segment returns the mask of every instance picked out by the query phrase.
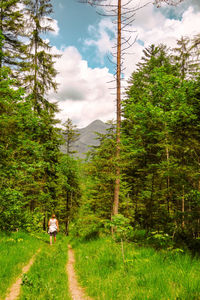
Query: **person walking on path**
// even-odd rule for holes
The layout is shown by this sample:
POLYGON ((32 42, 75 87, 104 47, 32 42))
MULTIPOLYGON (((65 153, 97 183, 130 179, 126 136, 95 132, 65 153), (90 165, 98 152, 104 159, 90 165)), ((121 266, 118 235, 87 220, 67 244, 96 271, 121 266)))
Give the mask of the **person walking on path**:
POLYGON ((52 236, 54 236, 54 244, 56 241, 56 235, 59 230, 59 226, 58 221, 56 218, 55 214, 52 214, 52 219, 51 217, 48 223, 48 227, 49 227, 48 233, 50 234, 50 245, 52 245, 52 236))

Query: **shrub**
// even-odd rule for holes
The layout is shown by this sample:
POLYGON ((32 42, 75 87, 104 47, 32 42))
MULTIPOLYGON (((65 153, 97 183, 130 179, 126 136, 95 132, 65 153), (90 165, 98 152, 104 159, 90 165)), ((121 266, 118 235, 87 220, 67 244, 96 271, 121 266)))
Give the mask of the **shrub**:
POLYGON ((160 232, 154 231, 156 232, 151 232, 147 238, 149 244, 157 248, 157 249, 169 247, 173 245, 173 243, 172 239, 168 234, 161 231, 160 232))
POLYGON ((147 233, 146 230, 142 229, 136 229, 134 230, 129 232, 128 239, 131 241, 141 243, 141 242, 143 243, 145 242, 147 237, 147 233))
POLYGON ((5 231, 10 231, 15 230, 21 226, 23 216, 23 212, 22 208, 23 204, 23 194, 17 190, 7 188, 9 189, 2 189, 0 192, 0 229, 7 230, 5 231))
POLYGON ((34 211, 35 212, 26 211, 24 214, 24 220, 22 228, 27 231, 30 232, 41 232, 43 228, 43 226, 44 214, 42 213, 36 208, 34 211))
POLYGON ((114 228, 115 238, 116 241, 118 241, 122 240, 127 239, 130 234, 133 230, 132 226, 130 224, 130 220, 122 215, 123 214, 118 214, 114 216, 113 216, 111 221, 110 221, 106 224, 109 224, 107 225, 114 228))
POLYGON ((93 214, 90 214, 90 215, 79 217, 75 222, 70 224, 70 229, 69 227, 70 234, 73 238, 74 237, 78 238, 82 240, 87 240, 89 239, 98 237, 101 229, 102 227, 102 221, 98 217, 93 214))

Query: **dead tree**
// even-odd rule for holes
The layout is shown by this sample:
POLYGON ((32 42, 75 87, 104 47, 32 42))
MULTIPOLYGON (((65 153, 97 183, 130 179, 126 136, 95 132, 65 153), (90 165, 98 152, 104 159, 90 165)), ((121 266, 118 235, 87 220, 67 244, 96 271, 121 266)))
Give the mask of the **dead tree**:
POLYGON ((121 116, 121 102, 122 88, 123 72, 124 70, 123 65, 125 57, 130 49, 136 41, 136 37, 132 40, 132 33, 134 32, 131 27, 135 18, 136 12, 148 4, 154 2, 158 6, 163 2, 164 2, 170 5, 176 5, 180 3, 185 0, 152 0, 148 1, 143 5, 136 6, 134 3, 134 0, 79 0, 80 3, 85 3, 95 7, 98 13, 102 16, 107 16, 112 18, 113 22, 116 26, 116 44, 113 48, 115 49, 111 55, 115 59, 110 61, 115 64, 116 68, 116 73, 114 74, 116 85, 115 89, 116 91, 117 122, 116 127, 116 160, 117 164, 116 171, 116 176, 113 205, 112 216, 118 214, 119 201, 120 183, 120 148, 121 116))
POLYGON ((165 3, 169 5, 175 6, 179 4, 185 0, 155 0, 154 3, 155 4, 157 5, 158 8, 162 3, 165 3))
POLYGON ((121 128, 121 105, 122 85, 124 66, 124 61, 125 57, 128 53, 128 50, 132 47, 136 40, 136 36, 133 40, 132 35, 133 31, 134 32, 131 28, 136 12, 147 4, 147 3, 142 6, 134 6, 134 0, 116 0, 112 1, 106 0, 81 0, 78 2, 90 4, 96 8, 98 14, 102 16, 107 16, 111 18, 116 27, 116 43, 113 47, 113 53, 111 53, 111 59, 109 59, 115 66, 116 71, 114 75, 114 80, 110 82, 114 82, 117 84, 114 88, 116 92, 116 113, 117 117, 116 124, 116 175, 114 195, 112 212, 112 216, 118 214, 119 201, 120 185, 120 146, 121 140, 120 136, 121 128))

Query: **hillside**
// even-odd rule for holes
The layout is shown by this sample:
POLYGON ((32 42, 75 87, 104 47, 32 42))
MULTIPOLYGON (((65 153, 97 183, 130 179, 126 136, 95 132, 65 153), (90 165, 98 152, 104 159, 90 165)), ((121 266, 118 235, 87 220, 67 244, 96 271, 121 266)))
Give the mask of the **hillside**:
MULTIPOLYGON (((84 154, 86 153, 90 150, 90 146, 98 146, 99 144, 99 142, 97 138, 97 132, 102 134, 106 133, 106 131, 109 127, 109 125, 105 123, 100 120, 95 120, 87 126, 83 128, 79 129, 78 130, 79 135, 80 134, 78 139, 74 144, 72 148, 73 151, 77 151, 76 152, 74 155, 80 158, 85 158, 86 155, 84 154)), ((64 153, 66 153, 66 145, 64 145, 61 147, 61 151, 64 153)))

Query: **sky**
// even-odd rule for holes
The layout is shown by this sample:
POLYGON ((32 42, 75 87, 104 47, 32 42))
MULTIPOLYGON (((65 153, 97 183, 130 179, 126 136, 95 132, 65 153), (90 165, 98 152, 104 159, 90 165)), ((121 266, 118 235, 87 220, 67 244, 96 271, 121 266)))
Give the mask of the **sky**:
MULTIPOLYGON (((114 51, 116 32, 115 25, 110 17, 103 17, 96 13, 95 9, 89 5, 79 3, 78 0, 52 0, 54 11, 52 16, 53 20, 52 24, 55 31, 47 36, 52 46, 53 53, 58 53, 62 56, 56 59, 55 67, 58 72, 56 79, 58 83, 58 88, 57 93, 50 92, 49 96, 49 100, 57 103, 60 111, 57 116, 63 124, 69 117, 79 128, 86 126, 94 120, 99 119, 105 122, 109 120, 115 119, 116 111, 116 99, 115 90, 113 84, 114 65, 110 62, 111 58, 110 53, 114 51)), ((135 69, 137 64, 141 58, 143 49, 152 44, 158 44, 163 43, 170 47, 175 47, 177 40, 184 36, 192 37, 200 33, 200 0, 186 0, 175 7, 163 4, 158 7, 154 5, 148 0, 134 0, 129 5, 129 9, 135 8, 140 6, 144 6, 135 13, 134 21, 128 28, 132 31, 131 39, 136 41, 124 58, 124 85, 135 69)), ((114 4, 118 0, 105 0, 114 4)), ((127 0, 122 0, 122 3, 127 3, 127 0)), ((131 33, 124 33, 127 35, 131 33)))

